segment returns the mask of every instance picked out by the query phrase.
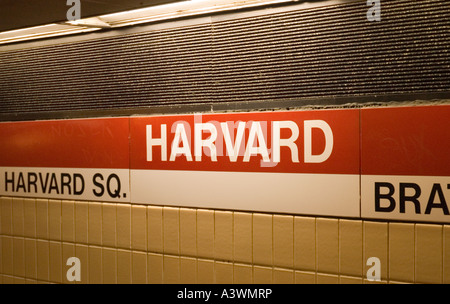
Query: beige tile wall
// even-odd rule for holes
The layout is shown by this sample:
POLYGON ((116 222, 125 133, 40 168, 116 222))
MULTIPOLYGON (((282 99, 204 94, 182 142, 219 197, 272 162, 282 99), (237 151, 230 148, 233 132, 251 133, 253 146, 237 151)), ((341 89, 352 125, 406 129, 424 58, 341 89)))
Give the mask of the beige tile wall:
POLYGON ((296 283, 353 284, 372 283, 365 278, 368 267, 365 263, 369 257, 378 257, 381 262, 381 283, 450 283, 450 229, 448 225, 357 220, 197 209, 91 202, 12 198, 2 197, 0 201, 0 283, 67 283, 66 274, 69 267, 65 264, 69 257, 76 256, 81 260, 81 283, 296 283))

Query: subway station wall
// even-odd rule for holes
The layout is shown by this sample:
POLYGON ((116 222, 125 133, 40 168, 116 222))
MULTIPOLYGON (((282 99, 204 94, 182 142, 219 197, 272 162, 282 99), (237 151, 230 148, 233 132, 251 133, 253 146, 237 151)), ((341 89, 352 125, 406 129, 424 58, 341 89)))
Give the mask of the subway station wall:
POLYGON ((107 118, 0 123, 2 154, 0 186, 1 190, 2 282, 42 282, 67 283, 65 261, 72 256, 80 257, 84 283, 189 283, 263 283, 366 283, 367 258, 380 258, 382 282, 429 283, 449 283, 450 233, 448 205, 450 167, 447 157, 450 150, 449 123, 450 105, 430 105, 327 110, 107 118), (212 145, 213 121, 224 121, 232 132, 216 135, 212 145), (252 132, 257 121, 271 126, 270 132, 252 132), (211 152, 220 145, 218 138, 223 138, 225 154, 211 152), (306 122, 316 122, 316 132, 307 133, 306 122), (244 149, 240 154, 237 145, 241 129, 244 149), (264 166, 265 150, 270 150, 270 166, 264 166), (226 138, 234 134, 234 145, 228 147, 226 138), (178 132, 180 124, 193 132, 178 132), (218 173, 203 179, 199 173, 218 173), (276 137, 280 146, 277 164, 276 137), (230 162, 235 147, 236 163, 230 162), (258 174, 241 177, 244 167, 245 173, 258 174), (271 143, 270 148, 263 147, 262 142, 271 143), (170 130, 164 141, 163 130, 170 130), (199 142, 205 144, 199 149, 194 148, 199 142), (208 125, 208 130, 194 131, 208 125), (225 171, 231 178, 222 178, 225 171), (277 122, 285 128, 276 129, 277 122))
POLYGON ((115 33, 0 47, 0 235, 0 283, 66 283, 67 259, 74 256, 81 260, 81 283, 368 283, 366 262, 371 256, 381 259, 381 283, 450 283, 449 146, 450 87, 448 23, 449 1, 432 0, 416 1, 386 1, 382 1, 382 22, 368 22, 366 1, 325 2, 310 6, 288 6, 151 25, 115 33))

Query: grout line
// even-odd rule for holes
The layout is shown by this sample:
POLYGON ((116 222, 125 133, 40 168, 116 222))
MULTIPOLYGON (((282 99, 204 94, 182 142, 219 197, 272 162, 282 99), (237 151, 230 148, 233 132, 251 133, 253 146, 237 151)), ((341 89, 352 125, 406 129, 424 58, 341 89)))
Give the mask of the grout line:
POLYGON ((446 226, 443 226, 442 229, 442 282, 440 283, 445 284, 446 273, 445 271, 446 269, 446 263, 445 254, 446 240, 446 226))
POLYGON ((251 223, 250 227, 251 245, 250 249, 251 253, 251 263, 253 266, 254 262, 254 213, 250 213, 251 215, 250 219, 251 223))
POLYGON ((413 251, 414 249, 413 260, 413 280, 415 284, 417 282, 416 273, 416 264, 417 246, 417 227, 415 223, 414 225, 414 244, 413 251))
POLYGON ((366 230, 365 226, 365 222, 363 220, 362 225, 362 264, 362 271, 361 275, 364 281, 364 278, 367 278, 366 267, 366 241, 365 230, 366 230))
POLYGON ((446 226, 442 226, 440 227, 441 231, 441 249, 442 247, 441 256, 441 280, 440 284, 443 284, 444 282, 444 258, 445 254, 444 249, 444 227, 446 226))
MULTIPOLYGON (((46 234, 48 239, 50 237, 49 224, 50 220, 49 211, 49 199, 44 199, 46 200, 46 204, 47 210, 46 209, 47 215, 46 225, 47 227, 47 231, 46 234)), ((51 272, 50 265, 50 240, 48 240, 46 244, 48 249, 48 270, 47 268, 48 274, 48 278, 50 282, 50 276, 51 272)))
POLYGON ((387 262, 386 271, 386 280, 390 281, 390 241, 389 243, 390 235, 390 226, 388 221, 387 224, 387 245, 386 243, 387 251, 387 259, 386 264, 387 262))
MULTIPOLYGON (((164 212, 164 207, 165 206, 161 207, 161 243, 162 255, 165 251, 164 232, 164 219, 165 221, 164 212)), ((164 274, 166 273, 165 268, 166 270, 166 265, 164 257, 164 254, 162 257, 162 275, 161 277, 163 285, 165 281, 165 276, 164 274)))
POLYGON ((272 269, 272 284, 274 281, 274 253, 275 255, 274 246, 274 237, 275 239, 274 232, 274 216, 273 214, 270 216, 271 220, 271 260, 270 264, 272 269))
MULTIPOLYGON (((315 266, 314 265, 315 273, 317 274, 318 272, 318 258, 317 233, 317 218, 314 218, 314 248, 315 266)), ((315 284, 317 284, 317 275, 316 274, 314 279, 315 280, 315 284)))
MULTIPOLYGON (((292 266, 294 270, 295 268, 295 217, 292 217, 292 266)), ((294 276, 294 283, 295 281, 295 274, 294 276)))
MULTIPOLYGON (((117 248, 118 241, 117 238, 117 224, 118 226, 117 214, 118 210, 117 205, 116 203, 114 207, 115 225, 114 224, 115 233, 114 242, 117 248)), ((116 275, 115 282, 118 283, 118 278, 119 272, 118 274, 119 264, 119 258, 117 252, 116 253, 116 258, 115 262, 116 266, 116 275)))
MULTIPOLYGON (((233 264, 234 266, 235 254, 234 250, 235 240, 235 233, 234 226, 235 218, 234 220, 235 212, 233 211, 231 211, 231 261, 233 264)), ((234 281, 234 271, 232 274, 233 278, 233 283, 234 281)))
MULTIPOLYGON (((181 208, 177 208, 177 219, 178 223, 177 236, 178 241, 177 242, 177 251, 180 256, 181 256, 181 208)), ((180 263, 180 267, 181 269, 181 265, 180 263)))
POLYGON ((364 239, 364 221, 361 221, 361 256, 361 277, 363 278, 365 274, 364 272, 365 268, 364 255, 364 246, 365 248, 364 239))
POLYGON ((338 266, 337 264, 338 274, 342 273, 341 272, 341 261, 340 263, 341 255, 340 248, 341 244, 340 239, 340 221, 341 220, 337 219, 337 260, 338 266))

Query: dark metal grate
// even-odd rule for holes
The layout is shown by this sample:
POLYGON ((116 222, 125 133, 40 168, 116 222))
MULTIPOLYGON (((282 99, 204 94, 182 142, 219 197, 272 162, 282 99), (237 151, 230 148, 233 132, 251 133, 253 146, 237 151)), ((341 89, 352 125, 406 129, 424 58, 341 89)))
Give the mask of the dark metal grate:
POLYGON ((364 1, 222 21, 215 17, 210 24, 198 25, 20 50, 0 52, 0 114, 36 113, 81 110, 135 109, 158 105, 285 100, 289 102, 314 97, 363 96, 390 94, 450 92, 449 34, 450 26, 450 2, 446 0, 383 0, 382 5, 382 22, 368 22, 366 18, 367 5, 364 1))

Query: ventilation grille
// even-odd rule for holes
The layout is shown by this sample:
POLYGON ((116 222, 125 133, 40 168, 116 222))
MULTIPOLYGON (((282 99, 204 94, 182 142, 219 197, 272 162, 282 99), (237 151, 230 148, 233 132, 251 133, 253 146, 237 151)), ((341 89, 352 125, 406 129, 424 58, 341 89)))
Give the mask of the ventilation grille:
POLYGON ((0 52, 0 113, 7 114, 55 112, 83 110, 136 109, 161 105, 170 105, 227 102, 250 102, 284 100, 290 105, 304 98, 328 98, 347 96, 369 96, 387 94, 408 94, 442 92, 450 92, 450 65, 449 61, 450 37, 450 2, 446 0, 423 0, 419 1, 399 0, 391 1, 383 0, 381 22, 370 22, 365 18, 368 7, 365 1, 230 20, 192 26, 12 51, 0 52))

